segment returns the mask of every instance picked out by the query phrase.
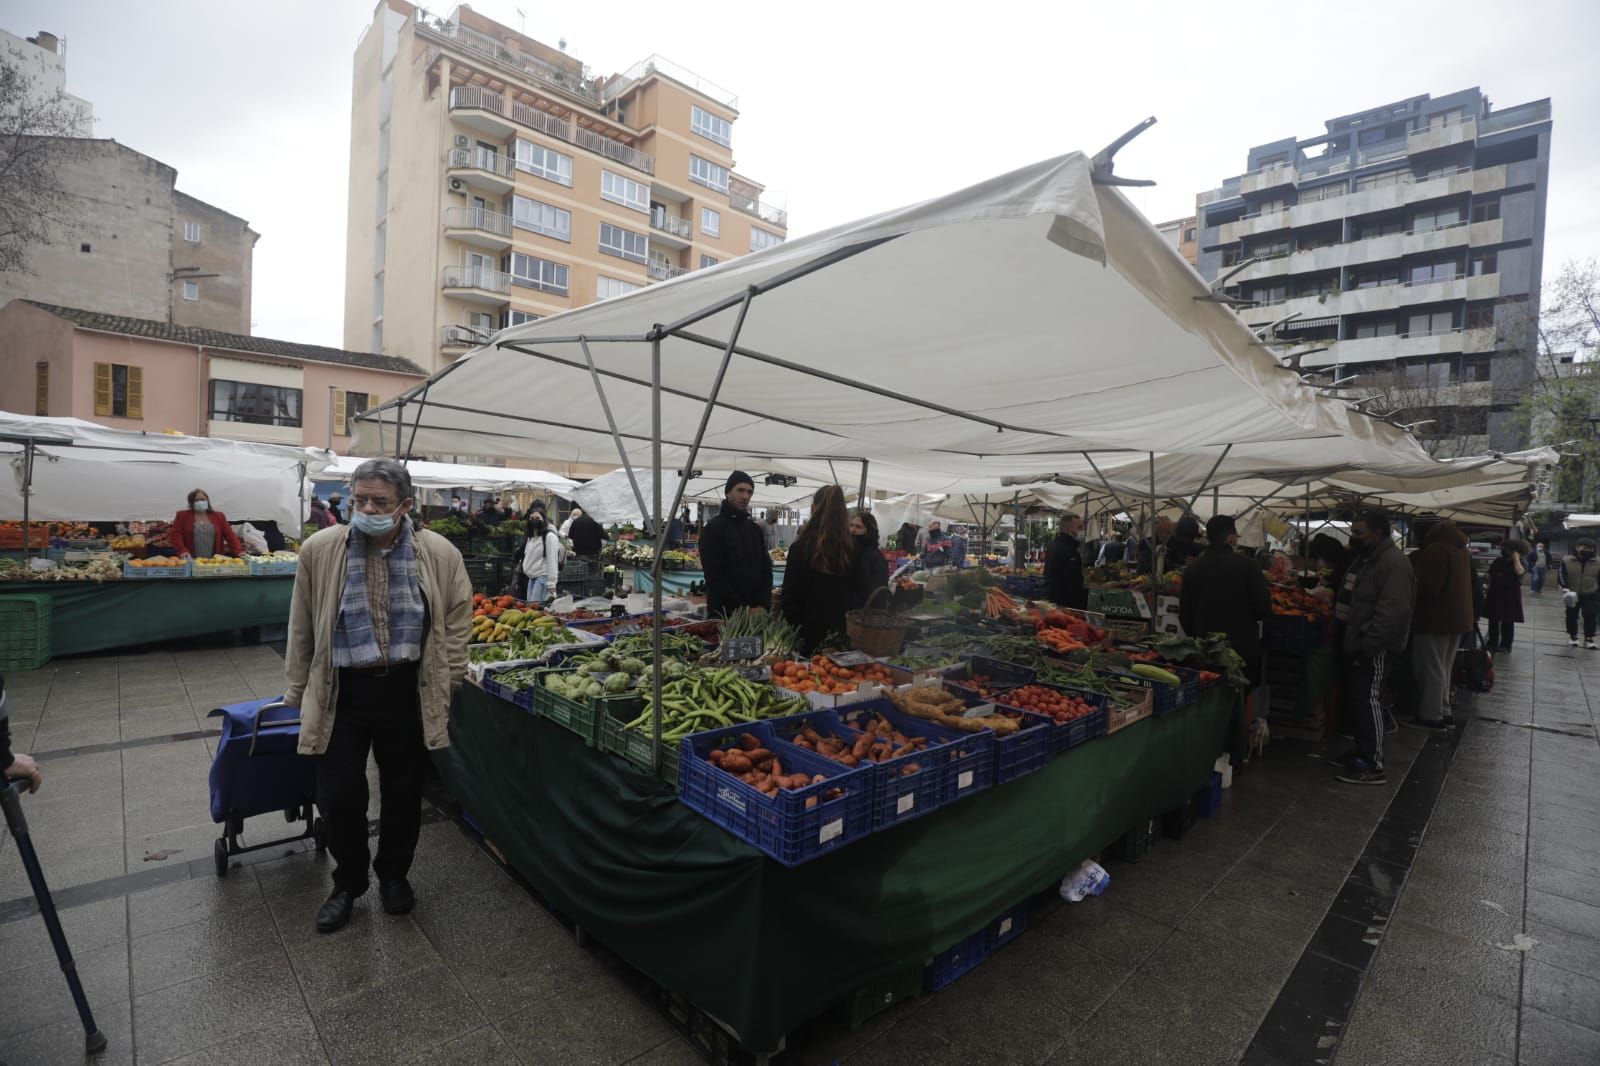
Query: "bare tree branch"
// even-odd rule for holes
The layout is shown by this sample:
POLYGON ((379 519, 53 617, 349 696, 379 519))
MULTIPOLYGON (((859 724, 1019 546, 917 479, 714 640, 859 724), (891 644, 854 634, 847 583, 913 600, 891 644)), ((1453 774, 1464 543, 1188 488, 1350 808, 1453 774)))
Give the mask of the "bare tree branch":
POLYGON ((88 132, 87 114, 82 105, 58 89, 51 93, 40 92, 27 72, 21 54, 12 48, 0 57, 0 217, 5 221, 0 233, 0 272, 28 273, 28 250, 54 241, 59 233, 60 207, 65 195, 60 176, 63 168, 83 155, 83 142, 79 138, 88 132))

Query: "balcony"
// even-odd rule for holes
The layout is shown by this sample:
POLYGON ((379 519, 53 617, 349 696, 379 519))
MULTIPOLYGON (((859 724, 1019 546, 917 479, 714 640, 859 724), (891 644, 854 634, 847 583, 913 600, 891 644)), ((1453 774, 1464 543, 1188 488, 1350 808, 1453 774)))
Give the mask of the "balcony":
POLYGON ((1298 175, 1295 167, 1285 162, 1264 167, 1259 170, 1241 176, 1239 191, 1242 196, 1274 187, 1297 184, 1298 175))
POLYGON ((1463 222, 1430 230, 1390 234, 1295 252, 1288 256, 1254 264, 1235 276, 1236 284, 1271 277, 1294 275, 1395 260, 1404 256, 1462 247, 1481 247, 1503 243, 1503 219, 1494 219, 1475 223, 1463 222))
POLYGON ((1266 325, 1296 311, 1305 319, 1395 310, 1416 305, 1441 303, 1462 300, 1482 300, 1498 298, 1500 291, 1499 274, 1487 274, 1363 288, 1289 298, 1276 303, 1240 309, 1240 318, 1253 327, 1266 325))
MULTIPOLYGON (((515 173, 514 160, 507 154, 479 146, 454 148, 447 153, 447 176, 463 185, 498 197, 510 192, 515 186, 515 173)), ((458 187, 451 185, 453 192, 458 187)))
POLYGON ((512 221, 510 216, 486 208, 474 207, 451 207, 444 211, 444 225, 447 236, 476 246, 503 252, 511 247, 512 221))
POLYGON ((1428 333, 1395 335, 1338 341, 1330 345, 1329 351, 1317 355, 1322 365, 1342 365, 1386 361, 1404 358, 1461 353, 1489 352, 1494 350, 1496 333, 1493 328, 1475 329, 1448 329, 1428 333))
POLYGON ((442 287, 448 295, 473 303, 501 306, 508 304, 511 285, 511 275, 486 266, 459 265, 445 267, 442 272, 442 287))
POLYGON ((478 347, 486 343, 492 334, 492 331, 478 327, 452 324, 441 327, 441 347, 445 349, 465 350, 478 347))
POLYGON ((647 273, 649 278, 654 281, 664 281, 679 277, 691 271, 656 259, 651 259, 647 265, 647 273))
POLYGON ((787 229, 787 212, 768 203, 764 203, 754 197, 730 190, 728 194, 730 206, 734 209, 772 225, 787 229))
POLYGON ((1551 120, 1551 107, 1549 99, 1545 99, 1492 112, 1479 121, 1479 136, 1481 136, 1551 120))
POLYGON ((419 29, 442 39, 450 41, 462 49, 509 67, 532 80, 598 109, 603 102, 600 91, 586 80, 582 66, 563 68, 511 49, 506 43, 487 34, 456 23, 439 20, 426 21, 419 18, 416 25, 419 29))
POLYGON ((738 105, 738 96, 657 54, 636 64, 625 73, 614 77, 605 85, 604 96, 606 100, 614 99, 627 91, 636 83, 653 74, 658 74, 669 78, 736 112, 738 105))
POLYGON ((450 107, 453 118, 473 128, 487 132, 502 140, 512 136, 521 128, 531 129, 556 139, 578 146, 621 164, 648 174, 654 174, 653 157, 630 146, 518 101, 507 101, 505 97, 476 86, 461 86, 451 90, 450 107))
POLYGON ((654 243, 659 243, 675 249, 689 248, 692 235, 692 226, 689 220, 656 208, 650 212, 650 222, 652 233, 650 240, 654 243))
POLYGON ((1407 152, 1413 155, 1442 148, 1474 142, 1477 136, 1477 125, 1475 119, 1469 117, 1447 122, 1437 122, 1424 129, 1415 130, 1408 135, 1407 152))

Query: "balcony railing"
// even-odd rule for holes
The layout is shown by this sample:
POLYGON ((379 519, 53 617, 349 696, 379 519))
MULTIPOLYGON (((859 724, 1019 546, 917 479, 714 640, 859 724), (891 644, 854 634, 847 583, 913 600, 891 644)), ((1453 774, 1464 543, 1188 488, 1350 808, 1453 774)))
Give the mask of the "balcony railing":
POLYGON ((787 212, 772 205, 764 203, 755 198, 729 190, 729 203, 734 209, 758 218, 770 224, 787 228, 787 212))
POLYGON ((669 280, 683 275, 690 272, 686 269, 656 260, 651 260, 647 265, 647 274, 653 280, 669 280))
POLYGON ((512 234, 512 217, 486 208, 470 207, 453 207, 445 209, 445 227, 451 229, 474 229, 507 238, 512 234))
POLYGON ((651 211, 651 228, 685 239, 692 238, 692 227, 689 220, 660 211, 651 211))
POLYGON ((1365 164, 1403 156, 1407 153, 1408 139, 1402 138, 1374 143, 1361 148, 1358 153, 1359 163, 1365 164))
POLYGON ((1551 117, 1551 105, 1547 99, 1492 112, 1479 120, 1480 134, 1499 131, 1539 122, 1548 121, 1551 117))
POLYGON ((459 265, 444 267, 442 273, 443 287, 447 289, 469 288, 478 289, 501 294, 509 294, 511 286, 511 275, 489 267, 481 266, 459 265))
POLYGON ((489 35, 454 22, 418 20, 419 27, 440 37, 451 40, 459 47, 513 68, 535 80, 598 107, 602 102, 601 92, 587 81, 582 70, 566 69, 525 54, 513 51, 504 43, 489 35))
POLYGON ((444 325, 441 330, 441 342, 442 346, 463 347, 474 347, 487 342, 494 331, 485 328, 462 325, 444 325))
POLYGON ((621 142, 575 125, 563 119, 520 102, 511 101, 508 109, 505 97, 474 86, 461 86, 451 90, 450 107, 485 110, 552 137, 579 146, 648 174, 654 174, 653 157, 621 142))
POLYGON ((738 96, 670 61, 659 55, 654 55, 636 64, 626 72, 611 79, 604 88, 605 99, 613 99, 625 92, 635 83, 656 72, 674 80, 729 108, 737 110, 738 96))
POLYGON ((448 156, 448 167, 481 170, 501 176, 510 176, 514 174, 514 160, 508 155, 480 146, 465 148, 452 148, 448 156))

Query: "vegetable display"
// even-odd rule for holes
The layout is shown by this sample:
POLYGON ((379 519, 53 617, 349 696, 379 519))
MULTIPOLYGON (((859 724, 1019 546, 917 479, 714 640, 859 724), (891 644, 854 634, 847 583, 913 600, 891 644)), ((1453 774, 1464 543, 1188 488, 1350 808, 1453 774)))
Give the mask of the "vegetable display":
POLYGON ((428 529, 433 532, 446 537, 456 537, 465 536, 468 532, 468 527, 462 520, 454 516, 446 515, 428 522, 428 529))
POLYGON ((1026 685, 1006 693, 1002 701, 1008 706, 1048 716, 1060 725, 1094 713, 1099 707, 1080 696, 1039 685, 1026 685))
MULTIPOLYGON (((738 747, 712 749, 706 756, 706 760, 722 771, 737 777, 766 795, 775 795, 779 789, 796 790, 827 781, 822 775, 810 775, 803 773, 785 774, 780 760, 773 752, 762 746, 761 741, 752 734, 745 733, 740 735, 738 747)), ((832 799, 836 789, 820 797, 814 796, 806 800, 807 808, 814 807, 820 799, 832 799)))
POLYGON ((1332 604, 1315 596, 1300 588, 1281 585, 1271 585, 1272 610, 1274 614, 1298 617, 1314 621, 1331 616, 1333 609, 1332 604))
MULTIPOLYGON (((745 679, 732 669, 723 668, 690 672, 670 681, 663 680, 661 714, 663 740, 675 741, 690 733, 802 712, 807 708, 805 698, 786 696, 773 686, 745 679)), ((626 729, 648 733, 652 731, 655 714, 653 686, 644 688, 645 709, 640 715, 626 724, 626 729)))
MULTIPOLYGON (((910 755, 925 749, 928 743, 927 738, 906 736, 881 714, 875 714, 872 721, 859 723, 861 731, 855 740, 819 734, 809 723, 803 724, 799 732, 789 741, 797 746, 852 768, 865 763, 880 763, 910 755)), ((899 768, 896 776, 908 776, 921 771, 921 764, 911 761, 899 768)))
POLYGON ((780 660, 772 664, 773 682, 779 686, 798 692, 817 692, 834 695, 856 692, 862 682, 875 684, 892 685, 894 680, 887 667, 873 662, 859 667, 840 667, 825 655, 816 655, 809 662, 780 660))
POLYGON ((761 635, 763 642, 763 662, 769 663, 788 656, 799 645, 799 633, 797 628, 784 619, 780 613, 769 611, 753 611, 747 607, 740 607, 731 613, 722 624, 722 636, 724 640, 761 635))
POLYGON ((893 691, 888 694, 891 701, 902 712, 932 721, 947 728, 967 732, 979 732, 987 728, 998 734, 1015 733, 1018 729, 1018 722, 997 713, 989 716, 966 717, 967 706, 959 697, 934 686, 914 686, 902 691, 893 691))

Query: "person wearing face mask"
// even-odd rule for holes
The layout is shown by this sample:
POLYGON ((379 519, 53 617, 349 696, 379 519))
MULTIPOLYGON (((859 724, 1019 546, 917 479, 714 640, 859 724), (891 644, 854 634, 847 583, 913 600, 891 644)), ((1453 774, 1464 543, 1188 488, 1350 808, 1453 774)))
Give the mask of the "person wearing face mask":
POLYGON ((208 493, 202 489, 194 489, 187 496, 188 508, 177 513, 171 525, 169 536, 179 555, 206 558, 219 555, 238 556, 244 554, 243 546, 225 516, 220 512, 211 509, 208 493))
POLYGON ((1596 651, 1597 612, 1600 612, 1600 560, 1596 559, 1595 542, 1585 537, 1577 542, 1574 552, 1563 559, 1558 570, 1558 583, 1563 592, 1565 611, 1565 621, 1571 647, 1579 647, 1578 620, 1582 615, 1584 635, 1584 648, 1596 651))
POLYGON ((1357 745, 1353 752, 1339 760, 1338 780, 1352 784, 1381 785, 1387 782, 1383 761, 1383 739, 1387 729, 1382 693, 1390 656, 1406 648, 1415 600, 1416 583, 1412 565, 1393 543, 1389 517, 1379 512, 1365 512, 1351 526, 1352 543, 1360 546, 1361 552, 1348 567, 1336 604, 1336 617, 1344 621, 1342 647, 1345 657, 1345 683, 1349 720, 1357 745))
POLYGON ((452 693, 466 674, 473 592, 460 552, 441 535, 414 528, 409 516, 416 504, 408 470, 393 459, 375 459, 362 463, 353 474, 351 523, 315 532, 301 545, 288 622, 285 704, 300 709, 299 753, 317 757, 317 803, 326 824, 333 862, 333 890, 315 917, 317 932, 330 933, 347 924, 355 901, 369 888, 367 763, 370 751, 377 763, 381 797, 377 855, 370 865, 377 875, 382 908, 394 916, 411 911, 415 897, 407 878, 420 831, 420 806, 427 750, 449 746, 448 721, 452 693))
POLYGON ((856 553, 857 567, 857 579, 850 601, 850 609, 861 609, 874 591, 888 585, 888 564, 880 549, 878 525, 874 516, 867 510, 856 510, 851 517, 849 527, 856 553))
POLYGON ((542 603, 554 597, 558 587, 562 552, 559 535, 547 527, 544 515, 537 512, 527 519, 527 539, 522 556, 522 568, 527 580, 527 601, 535 603, 542 603))

